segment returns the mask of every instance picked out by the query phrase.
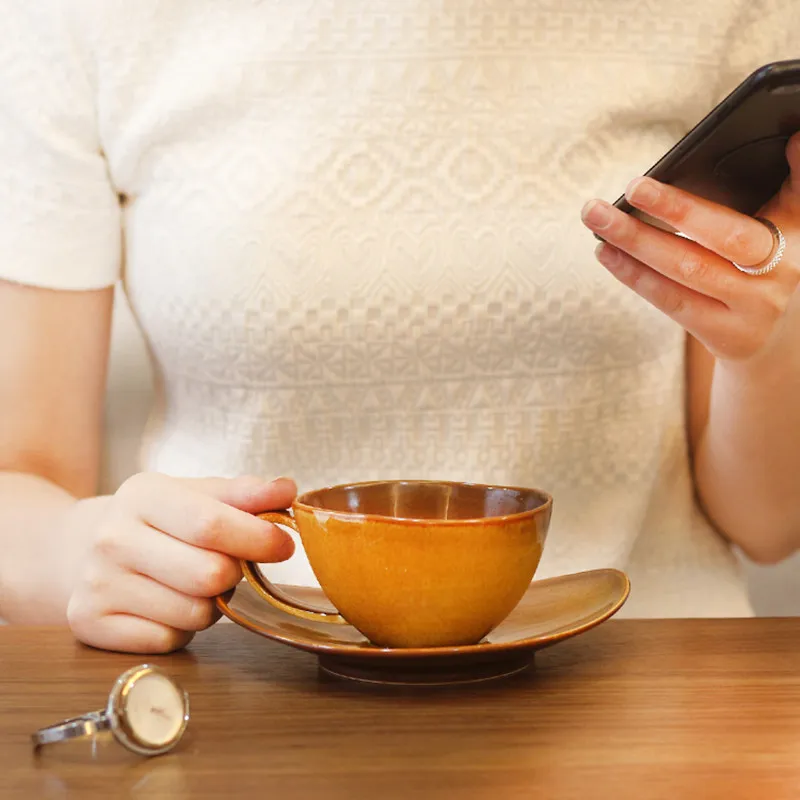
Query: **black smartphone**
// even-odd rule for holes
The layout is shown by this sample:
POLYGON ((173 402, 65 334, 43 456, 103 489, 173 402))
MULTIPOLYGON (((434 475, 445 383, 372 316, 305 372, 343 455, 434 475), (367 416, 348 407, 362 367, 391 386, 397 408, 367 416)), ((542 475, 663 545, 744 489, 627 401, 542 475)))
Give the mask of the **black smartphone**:
MULTIPOLYGON (((800 129, 800 59, 767 64, 751 74, 655 164, 645 174, 661 182, 675 186, 748 215, 753 215, 778 191, 789 173, 785 150, 789 138, 800 129)), ((622 195, 613 205, 661 229, 673 230, 668 226, 632 207, 622 195)))

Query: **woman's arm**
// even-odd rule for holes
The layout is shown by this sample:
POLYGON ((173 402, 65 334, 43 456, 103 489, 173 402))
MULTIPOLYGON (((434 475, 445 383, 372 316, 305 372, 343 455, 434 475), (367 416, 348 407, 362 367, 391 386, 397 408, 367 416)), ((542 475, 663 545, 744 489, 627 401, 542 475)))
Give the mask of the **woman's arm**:
POLYGON ((784 323, 790 329, 781 346, 758 362, 741 364, 717 362, 701 344, 690 337, 688 368, 689 409, 696 488, 700 502, 715 525, 753 560, 772 564, 790 555, 800 545, 800 303, 796 297, 784 323))
POLYGON ((261 477, 184 479, 139 472, 110 497, 94 497, 101 451, 102 414, 113 290, 70 292, 24 287, 0 280, 0 432, 0 615, 10 622, 68 623, 78 638, 97 647, 135 652, 165 652, 181 646, 219 617, 212 598, 235 585, 242 578, 238 560, 277 561, 290 557, 294 545, 286 533, 253 515, 257 512, 288 507, 297 489, 291 480, 268 481, 261 477))
POLYGON ((100 460, 106 369, 109 344, 113 289, 69 292, 35 288, 0 280, 0 420, 0 616, 12 622, 63 623, 76 571, 87 546, 86 537, 107 499, 101 498, 76 502, 95 494, 100 460))
POLYGON ((626 192, 629 202, 686 234, 681 238, 650 226, 598 200, 584 207, 583 222, 606 242, 597 249, 598 259, 615 277, 683 327, 689 335, 688 382, 689 427, 697 491, 700 502, 719 530, 754 560, 774 563, 800 547, 800 264, 800 135, 795 135, 786 149, 791 173, 780 192, 760 213, 782 229, 786 239, 785 255, 773 272, 752 276, 737 270, 732 262, 755 266, 770 256, 774 248, 772 233, 762 222, 645 177, 633 181, 626 192))

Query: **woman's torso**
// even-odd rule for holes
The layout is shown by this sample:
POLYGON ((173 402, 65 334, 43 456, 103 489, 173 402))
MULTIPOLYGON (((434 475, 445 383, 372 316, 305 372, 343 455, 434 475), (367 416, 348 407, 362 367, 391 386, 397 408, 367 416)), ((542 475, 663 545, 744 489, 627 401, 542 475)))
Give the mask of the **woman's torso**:
MULTIPOLYGON (((634 578, 631 614, 749 613, 733 557, 697 511, 693 498, 684 424, 684 333, 607 274, 593 259, 594 242, 578 220, 581 204, 592 196, 613 199, 743 76, 730 62, 740 3, 678 1, 649 12, 635 0, 551 2, 278 2, 109 3, 91 36, 98 67, 97 119, 111 177, 124 199, 125 285, 157 366, 159 391, 143 454, 144 467, 174 474, 292 474, 302 487, 381 477, 443 478, 543 486, 555 494, 555 515, 540 575, 610 565, 628 569, 634 578)), ((305 581, 311 576, 306 565, 284 568, 279 577, 305 581)), ((752 66, 770 59, 755 51, 752 66)))

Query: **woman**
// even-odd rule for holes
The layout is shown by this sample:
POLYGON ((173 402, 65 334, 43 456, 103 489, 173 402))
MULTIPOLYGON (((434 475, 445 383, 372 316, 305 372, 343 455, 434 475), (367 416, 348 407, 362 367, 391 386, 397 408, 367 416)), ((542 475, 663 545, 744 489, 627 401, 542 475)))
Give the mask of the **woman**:
POLYGON ((764 213, 787 235, 787 251, 777 270, 757 278, 740 273, 731 262, 757 264, 773 253, 772 233, 761 223, 639 178, 628 185, 630 201, 682 229, 695 242, 650 230, 592 198, 612 198, 755 67, 793 54, 792 2, 677 1, 652 11, 635 0, 572 3, 391 0, 374 3, 170 0, 4 3, 0 50, 0 333, 0 614, 12 622, 68 622, 79 639, 99 647, 141 652, 169 651, 215 620, 211 597, 239 581, 235 558, 283 561, 293 548, 285 534, 248 514, 289 504, 297 481, 304 488, 377 477, 431 477, 544 486, 555 494, 556 510, 540 576, 610 565, 627 569, 635 587, 626 613, 642 616, 750 614, 747 595, 730 548, 735 544, 758 561, 778 561, 799 545, 800 432, 800 141, 788 148, 793 177, 764 213), (157 367, 159 396, 142 450, 142 471, 109 497, 94 497, 101 440, 101 412, 113 285, 121 277, 157 367), (608 242, 593 260, 591 230, 608 242))

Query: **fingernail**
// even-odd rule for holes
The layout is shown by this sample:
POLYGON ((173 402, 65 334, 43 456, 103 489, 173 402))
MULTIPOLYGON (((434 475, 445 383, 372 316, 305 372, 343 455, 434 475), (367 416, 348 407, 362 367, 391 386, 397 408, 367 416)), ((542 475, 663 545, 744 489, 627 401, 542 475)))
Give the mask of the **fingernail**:
POLYGON ((582 214, 582 219, 588 226, 596 230, 601 230, 606 228, 610 223, 612 218, 610 209, 606 203, 596 200, 592 200, 583 207, 582 214))
POLYGON ((618 249, 605 243, 601 243, 595 250, 596 258, 605 266, 611 269, 619 265, 621 255, 618 249))
POLYGON ((296 549, 294 541, 289 534, 284 532, 284 538, 281 542, 276 554, 278 561, 285 561, 292 557, 296 549))
POLYGON ((656 203, 660 195, 660 190, 656 184, 651 180, 646 178, 638 178, 630 185, 626 194, 627 198, 630 202, 638 207, 650 207, 656 203))

